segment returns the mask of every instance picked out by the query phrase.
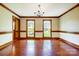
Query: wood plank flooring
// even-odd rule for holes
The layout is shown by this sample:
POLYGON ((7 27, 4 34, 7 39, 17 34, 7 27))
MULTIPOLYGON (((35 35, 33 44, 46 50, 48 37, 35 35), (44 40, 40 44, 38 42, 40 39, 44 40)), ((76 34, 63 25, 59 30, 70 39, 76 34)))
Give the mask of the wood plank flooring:
POLYGON ((13 44, 12 44, 6 48, 0 51, 0 56, 79 56, 79 50, 76 49, 70 46, 63 42, 58 39, 40 39, 36 40, 32 39, 28 39, 24 40, 25 39, 21 40, 23 39, 19 40, 17 40, 17 39, 13 41, 13 44))

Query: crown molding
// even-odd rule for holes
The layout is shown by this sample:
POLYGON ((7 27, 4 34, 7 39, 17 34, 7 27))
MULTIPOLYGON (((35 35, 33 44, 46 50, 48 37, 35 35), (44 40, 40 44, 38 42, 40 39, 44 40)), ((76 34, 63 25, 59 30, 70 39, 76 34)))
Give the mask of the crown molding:
POLYGON ((58 16, 39 16, 41 17, 35 16, 20 16, 20 18, 58 18, 58 16))
POLYGON ((0 5, 6 9, 7 10, 19 17, 21 16, 19 15, 9 8, 2 3, 0 3, 0 5))
POLYGON ((79 3, 77 3, 77 4, 65 12, 60 15, 59 18, 72 10, 79 6, 79 3))

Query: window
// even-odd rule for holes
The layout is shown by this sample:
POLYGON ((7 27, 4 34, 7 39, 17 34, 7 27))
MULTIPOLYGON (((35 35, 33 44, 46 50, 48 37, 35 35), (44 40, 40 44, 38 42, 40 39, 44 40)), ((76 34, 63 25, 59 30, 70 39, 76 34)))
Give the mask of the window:
POLYGON ((27 36, 30 37, 34 37, 34 21, 27 21, 27 36))
POLYGON ((44 20, 44 37, 51 37, 51 21, 47 20, 44 20))

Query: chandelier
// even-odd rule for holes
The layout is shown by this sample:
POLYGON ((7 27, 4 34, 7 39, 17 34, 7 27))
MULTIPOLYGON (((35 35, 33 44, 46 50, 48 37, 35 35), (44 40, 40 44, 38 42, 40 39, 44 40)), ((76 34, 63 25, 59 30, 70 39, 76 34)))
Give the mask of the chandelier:
POLYGON ((46 13, 42 11, 41 6, 42 5, 38 5, 38 10, 35 12, 33 13, 39 17, 44 15, 42 14, 46 13))

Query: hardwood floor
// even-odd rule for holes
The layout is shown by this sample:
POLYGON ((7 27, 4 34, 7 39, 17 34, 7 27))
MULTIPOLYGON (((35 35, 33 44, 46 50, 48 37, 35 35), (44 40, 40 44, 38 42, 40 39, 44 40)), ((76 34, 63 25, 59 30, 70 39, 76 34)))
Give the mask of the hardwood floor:
POLYGON ((2 56, 6 55, 4 56, 79 56, 79 50, 76 49, 70 46, 63 42, 58 39, 42 39, 44 40, 41 39, 37 40, 31 39, 23 40, 25 39, 21 40, 23 39, 19 40, 17 40, 17 39, 13 41, 13 44, 4 49, 0 51, 0 55, 2 56))

